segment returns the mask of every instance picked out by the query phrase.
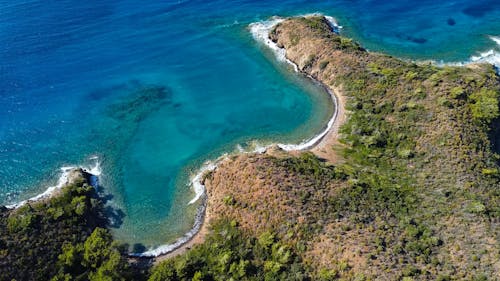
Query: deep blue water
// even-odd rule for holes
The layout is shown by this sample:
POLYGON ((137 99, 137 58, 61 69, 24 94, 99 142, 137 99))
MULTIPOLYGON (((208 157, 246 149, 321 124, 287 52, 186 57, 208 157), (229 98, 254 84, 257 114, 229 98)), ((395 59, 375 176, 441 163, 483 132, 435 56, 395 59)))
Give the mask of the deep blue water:
POLYGON ((272 1, 146 1, 115 0, 89 1, 0 1, 0 203, 12 203, 32 196, 58 180, 59 167, 67 165, 92 165, 92 156, 98 156, 103 172, 100 182, 106 192, 112 195, 109 204, 124 211, 114 231, 118 238, 131 244, 158 245, 178 237, 191 227, 196 205, 186 205, 194 195, 188 184, 189 177, 206 161, 254 140, 297 143, 319 133, 332 111, 329 99, 319 87, 296 74, 287 66, 276 61, 272 53, 254 40, 248 30, 248 24, 275 15, 284 16, 320 12, 337 18, 344 34, 355 38, 371 50, 382 51, 406 58, 463 61, 488 50, 500 51, 499 46, 488 36, 500 36, 500 2, 491 0, 431 1, 302 1, 296 0, 272 1))

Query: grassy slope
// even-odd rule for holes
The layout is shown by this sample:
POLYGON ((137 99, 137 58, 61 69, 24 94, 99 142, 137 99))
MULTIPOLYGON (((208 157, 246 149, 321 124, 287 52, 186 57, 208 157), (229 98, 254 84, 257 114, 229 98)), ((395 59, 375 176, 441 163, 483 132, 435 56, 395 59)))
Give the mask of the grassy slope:
POLYGON ((370 206, 361 210, 358 202, 348 208, 356 210, 350 217, 382 231, 378 240, 389 239, 378 256, 373 263, 379 271, 387 267, 405 269, 405 262, 413 265, 423 274, 445 273, 460 278, 472 278, 483 273, 487 276, 500 276, 498 227, 499 205, 499 192, 497 158, 491 150, 488 135, 492 120, 498 116, 499 79, 490 65, 479 65, 470 68, 456 67, 439 68, 428 65, 417 65, 380 54, 367 53, 348 39, 337 36, 328 31, 324 18, 290 20, 278 27, 273 34, 274 40, 287 49, 287 56, 298 64, 301 69, 327 84, 341 87, 349 98, 350 117, 343 129, 347 164, 340 168, 347 171, 350 188, 364 190, 357 196, 371 196, 365 199, 370 206), (435 237, 439 242, 422 241, 418 244, 434 244, 429 255, 424 245, 407 245, 405 236, 412 236, 418 240, 435 237), (377 217, 382 219, 383 223, 374 223, 377 217), (423 230, 414 232, 414 227, 423 230))

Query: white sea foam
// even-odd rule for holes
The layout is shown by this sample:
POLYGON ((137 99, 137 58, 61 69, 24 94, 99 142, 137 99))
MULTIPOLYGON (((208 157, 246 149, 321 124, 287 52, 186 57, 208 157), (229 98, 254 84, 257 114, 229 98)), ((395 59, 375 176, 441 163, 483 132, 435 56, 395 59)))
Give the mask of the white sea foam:
POLYGON ((497 43, 497 45, 499 45, 500 47, 500 36, 489 36, 490 39, 497 43))
POLYGON ((195 193, 195 197, 188 203, 189 205, 195 203, 205 192, 205 187, 202 183, 202 178, 205 173, 215 170, 216 166, 216 163, 212 162, 208 162, 207 164, 203 166, 201 170, 195 175, 191 182, 191 184, 193 188, 195 193))
MULTIPOLYGON (((9 205, 5 206, 10 209, 15 209, 21 207, 27 203, 45 199, 48 198, 67 184, 69 180, 69 173, 76 168, 79 168, 76 166, 64 166, 60 168, 61 174, 55 186, 50 186, 42 193, 30 198, 14 204, 9 205)), ((96 160, 94 166, 90 167, 80 167, 81 168, 93 176, 91 179, 91 183, 93 186, 97 186, 97 178, 101 173, 100 164, 96 155, 92 160, 96 160)))
POLYGON ((275 43, 269 38, 269 34, 272 29, 278 24, 284 21, 286 19, 279 17, 274 17, 269 20, 253 23, 248 26, 252 35, 256 40, 263 43, 271 49, 274 53, 279 61, 285 61, 291 64, 296 68, 296 65, 294 64, 286 58, 284 49, 278 47, 276 43, 275 43))
POLYGON ((325 19, 329 22, 330 26, 334 32, 339 33, 343 26, 339 25, 336 19, 330 16, 326 16, 325 14, 325 19))
POLYGON ((337 98, 335 94, 330 92, 330 90, 325 87, 325 88, 329 93, 332 99, 334 106, 334 112, 325 129, 319 134, 309 140, 299 144, 278 144, 278 147, 286 151, 292 151, 303 150, 308 149, 315 145, 323 139, 328 133, 332 128, 337 118, 338 112, 338 103, 337 98))
POLYGON ((98 156, 92 156, 92 157, 88 159, 93 160, 95 161, 94 165, 89 168, 87 167, 81 167, 84 171, 94 176, 100 176, 102 172, 99 160, 98 161, 98 156))
POLYGON ((189 241, 196 235, 201 228, 202 224, 203 224, 206 206, 206 199, 199 207, 198 207, 193 228, 186 233, 181 237, 179 238, 173 243, 160 246, 142 253, 132 253, 128 255, 136 257, 157 257, 171 252, 175 250, 189 241))
POLYGON ((500 66, 500 37, 498 36, 489 36, 489 38, 497 44, 497 48, 493 49, 483 52, 476 56, 472 56, 470 60, 472 62, 486 62, 495 65, 499 70, 500 66))
MULTIPOLYGON (((269 47, 275 54, 278 59, 287 62, 293 66, 296 72, 300 72, 298 66, 293 62, 286 58, 286 52, 284 48, 280 48, 276 43, 269 39, 269 33, 275 26, 285 19, 274 16, 271 20, 249 24, 250 30, 255 39, 269 47)), ((332 93, 325 87, 325 88, 329 93, 332 98, 335 109, 335 111, 332 117, 329 121, 326 128, 319 134, 310 139, 299 144, 277 144, 277 146, 286 151, 305 150, 317 144, 331 129, 337 117, 338 111, 337 100, 336 95, 332 93)), ((327 20, 333 31, 338 33, 338 31, 342 28, 334 18, 329 16, 325 16, 319 13, 301 15, 305 17, 316 16, 324 16, 327 20)), ((265 147, 259 147, 253 152, 261 153, 265 152, 270 146, 265 147)), ((316 81, 311 76, 310 78, 316 81)))
POLYGON ((452 63, 437 62, 436 64, 440 66, 448 65, 455 66, 463 66, 468 65, 474 63, 488 63, 494 65, 499 72, 500 70, 500 36, 489 36, 489 38, 497 44, 497 47, 483 52, 478 53, 477 55, 471 56, 469 60, 464 62, 450 62, 452 63))
POLYGON ((243 147, 239 144, 237 144, 236 147, 237 151, 240 153, 244 152, 244 151, 243 147))
MULTIPOLYGON (((198 207, 193 227, 183 236, 172 243, 160 246, 142 253, 131 253, 130 256, 141 257, 155 257, 169 253, 177 249, 192 239, 199 231, 203 223, 206 206, 206 188, 202 181, 203 178, 206 173, 215 170, 220 162, 227 159, 227 155, 223 155, 215 161, 208 161, 202 167, 194 176, 191 181, 191 185, 195 193, 195 197, 187 204, 192 204, 203 198, 202 204, 198 207)), ((298 66, 294 63, 286 58, 285 49, 278 47, 276 43, 269 39, 269 33, 276 25, 285 20, 284 18, 274 17, 269 20, 260 22, 253 23, 249 25, 250 31, 254 38, 268 47, 273 51, 278 60, 287 62, 293 66, 296 72, 299 72, 298 66)), ((335 122, 338 113, 337 100, 336 96, 325 87, 332 98, 335 108, 335 112, 325 128, 321 133, 310 139, 299 144, 274 144, 286 151, 294 151, 307 149, 318 143, 329 131, 335 122)), ((236 145, 236 150, 240 153, 265 153, 272 145, 262 145, 254 142, 250 149, 245 150, 241 145, 236 145)), ((334 18, 325 16, 329 23, 333 31, 337 32, 341 27, 334 18)), ((316 16, 321 14, 316 13, 314 14, 308 14, 302 16, 316 16)))
POLYGON ((264 146, 257 144, 252 152, 261 154, 266 152, 267 150, 270 146, 264 146))

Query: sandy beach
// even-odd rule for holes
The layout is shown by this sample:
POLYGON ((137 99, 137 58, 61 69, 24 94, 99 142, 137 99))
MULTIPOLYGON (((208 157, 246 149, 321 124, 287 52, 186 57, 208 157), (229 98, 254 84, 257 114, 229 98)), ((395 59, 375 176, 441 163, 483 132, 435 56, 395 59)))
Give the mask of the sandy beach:
POLYGON ((346 103, 346 98, 344 94, 343 95, 343 90, 339 87, 335 88, 329 87, 329 93, 335 97, 331 97, 336 100, 336 108, 337 114, 332 126, 324 137, 317 143, 312 147, 308 150, 310 151, 320 158, 325 160, 330 163, 338 163, 341 159, 337 152, 335 151, 335 147, 340 146, 339 139, 339 131, 340 127, 344 124, 347 118, 345 107, 346 103))

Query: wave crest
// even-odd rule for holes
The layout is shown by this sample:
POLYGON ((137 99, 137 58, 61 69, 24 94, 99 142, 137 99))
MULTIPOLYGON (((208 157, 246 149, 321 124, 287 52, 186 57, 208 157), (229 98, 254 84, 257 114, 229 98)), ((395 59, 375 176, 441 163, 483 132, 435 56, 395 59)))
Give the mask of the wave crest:
POLYGON ((78 166, 64 166, 60 168, 61 174, 58 180, 56 185, 48 187, 45 191, 35 196, 25 200, 9 205, 4 206, 9 209, 15 209, 23 206, 27 203, 41 200, 46 199, 52 196, 56 192, 66 185, 69 181, 69 177, 70 171, 78 168, 82 168, 83 170, 91 175, 90 184, 96 188, 98 187, 98 178, 101 174, 101 169, 99 160, 97 156, 94 156, 89 159, 95 161, 94 165, 90 167, 78 166))
POLYGON ((481 53, 477 56, 472 56, 470 60, 472 62, 484 62, 492 64, 498 69, 500 69, 500 36, 489 36, 490 39, 496 43, 498 47, 496 49, 492 49, 481 53))

